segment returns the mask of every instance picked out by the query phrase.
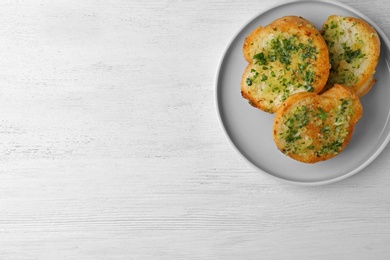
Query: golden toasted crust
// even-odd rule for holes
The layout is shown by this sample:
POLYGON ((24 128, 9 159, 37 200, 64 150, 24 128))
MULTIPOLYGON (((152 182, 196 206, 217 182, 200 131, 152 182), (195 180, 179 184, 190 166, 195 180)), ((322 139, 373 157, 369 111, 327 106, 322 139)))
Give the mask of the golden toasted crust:
POLYGON ((334 84, 342 84, 349 87, 354 90, 359 97, 363 96, 369 91, 376 81, 373 76, 377 65, 380 53, 380 40, 378 35, 374 28, 365 21, 359 18, 331 15, 323 25, 321 32, 328 46, 331 64, 331 68, 328 82, 325 89, 329 89, 334 84))
POLYGON ((362 106, 356 94, 348 88, 341 85, 337 84, 329 90, 320 95, 315 93, 300 93, 290 96, 277 111, 274 119, 273 132, 273 137, 278 149, 290 157, 296 160, 307 163, 313 163, 329 159, 340 153, 348 144, 352 135, 354 127, 362 115, 362 106))
POLYGON ((304 92, 312 92, 316 93, 320 92, 327 82, 330 66, 328 52, 326 44, 319 31, 308 21, 302 17, 292 16, 287 16, 278 19, 266 26, 256 28, 245 40, 243 48, 243 54, 248 63, 249 63, 243 74, 241 84, 241 92, 243 97, 249 100, 252 105, 267 112, 274 113, 277 109, 287 97, 295 93, 304 92))

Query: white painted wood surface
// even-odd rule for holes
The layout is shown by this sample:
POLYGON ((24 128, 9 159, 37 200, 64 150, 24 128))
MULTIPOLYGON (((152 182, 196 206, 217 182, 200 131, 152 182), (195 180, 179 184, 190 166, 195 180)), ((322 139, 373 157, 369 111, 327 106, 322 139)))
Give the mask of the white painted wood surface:
MULTIPOLYGON (((0 259, 390 259, 390 150, 389 146, 368 168, 353 177, 338 183, 321 187, 301 187, 284 184, 254 170, 233 149, 219 126, 214 103, 214 79, 218 63, 229 40, 248 19, 277 2, 252 0, 246 2, 225 0, 217 1, 25 1, 20 0, 0 2, 0 100, 0 259)), ((386 0, 357 2, 344 0, 369 16, 390 36, 390 5, 386 0)))

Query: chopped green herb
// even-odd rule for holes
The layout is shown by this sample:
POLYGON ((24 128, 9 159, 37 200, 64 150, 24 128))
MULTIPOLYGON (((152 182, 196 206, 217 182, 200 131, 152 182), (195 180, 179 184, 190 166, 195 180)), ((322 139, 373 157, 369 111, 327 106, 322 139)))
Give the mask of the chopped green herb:
POLYGON ((345 60, 347 63, 351 63, 354 59, 362 57, 361 56, 361 50, 359 49, 353 51, 346 43, 343 43, 341 44, 344 50, 344 56, 345 60))
POLYGON ((342 146, 342 143, 339 141, 337 140, 335 141, 322 146, 321 150, 317 153, 317 157, 319 155, 329 154, 328 153, 332 152, 337 154, 340 150, 342 146))
POLYGON ((322 120, 326 120, 326 119, 328 115, 328 113, 326 113, 320 106, 318 109, 317 117, 318 117, 322 120))
POLYGON ((262 65, 266 65, 267 63, 266 57, 265 56, 263 52, 259 53, 253 56, 253 59, 255 59, 257 64, 262 65))
POLYGON ((330 133, 330 127, 329 126, 325 126, 321 128, 320 131, 321 133, 328 134, 330 133))
POLYGON ((340 149, 342 145, 342 143, 336 140, 335 142, 334 140, 334 142, 330 144, 330 149, 335 152, 338 152, 340 149))
POLYGON ((350 100, 340 99, 341 103, 341 114, 344 114, 351 101, 350 100))
POLYGON ((308 119, 308 111, 305 105, 300 109, 298 109, 296 114, 294 114, 294 117, 297 122, 298 122, 297 127, 299 128, 303 127, 307 125, 309 120, 308 119))
POLYGON ((312 71, 306 71, 304 78, 304 82, 305 80, 308 84, 312 84, 314 81, 314 72, 312 71))
POLYGON ((298 67, 301 73, 305 70, 306 66, 300 63, 299 62, 298 67))
POLYGON ((326 23, 323 30, 326 31, 329 27, 328 23, 327 25, 326 23))
POLYGON ((277 57, 276 54, 272 53, 271 54, 270 53, 268 57, 270 61, 271 62, 272 62, 276 61, 277 57))
POLYGON ((250 78, 246 78, 246 84, 249 86, 253 85, 252 84, 252 80, 250 78))
POLYGON ((308 92, 314 92, 314 88, 310 85, 306 85, 305 88, 308 92))

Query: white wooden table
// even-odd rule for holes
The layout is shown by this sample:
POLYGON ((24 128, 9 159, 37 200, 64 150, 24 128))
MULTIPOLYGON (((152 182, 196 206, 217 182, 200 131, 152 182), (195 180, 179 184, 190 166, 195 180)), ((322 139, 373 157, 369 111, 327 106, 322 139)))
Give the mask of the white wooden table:
MULTIPOLYGON (((272 1, 163 1, 27 1, 19 0, 0 3, 0 231, 0 259, 390 259, 390 146, 371 165, 353 177, 338 183, 320 187, 293 186, 275 180, 253 169, 232 148, 219 125, 214 102, 214 82, 217 65, 231 37, 254 15, 276 3, 272 1)), ((357 2, 343 1, 368 15, 390 36, 390 5, 386 0, 357 2)))

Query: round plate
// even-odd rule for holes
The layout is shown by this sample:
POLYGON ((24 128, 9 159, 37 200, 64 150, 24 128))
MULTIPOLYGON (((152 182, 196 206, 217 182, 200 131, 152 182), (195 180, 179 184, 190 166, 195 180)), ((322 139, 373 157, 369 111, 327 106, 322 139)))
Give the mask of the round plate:
POLYGON ((388 65, 390 60, 389 51, 390 42, 381 29, 362 13, 346 5, 337 2, 321 1, 296 1, 282 4, 269 9, 261 13, 247 23, 232 40, 225 52, 219 67, 216 80, 216 105, 223 129, 234 146, 247 161, 261 171, 282 180, 297 184, 312 185, 326 184, 344 179, 360 171, 376 158, 388 143, 390 135, 390 127, 388 122, 390 113, 390 90, 389 86, 390 78, 390 73, 388 65), (361 98, 363 109, 363 116, 357 124, 350 142, 343 152, 331 159, 313 164, 307 164, 296 161, 286 156, 277 149, 272 137, 273 115, 251 107, 245 99, 241 97, 240 88, 241 76, 247 64, 243 57, 242 50, 244 39, 253 30, 260 25, 264 26, 281 17, 288 15, 302 16, 312 22, 317 28, 321 28, 323 24, 330 15, 352 16, 362 18, 371 24, 377 31, 381 40, 381 50, 380 59, 376 69, 375 77, 377 81, 368 94, 361 98))

